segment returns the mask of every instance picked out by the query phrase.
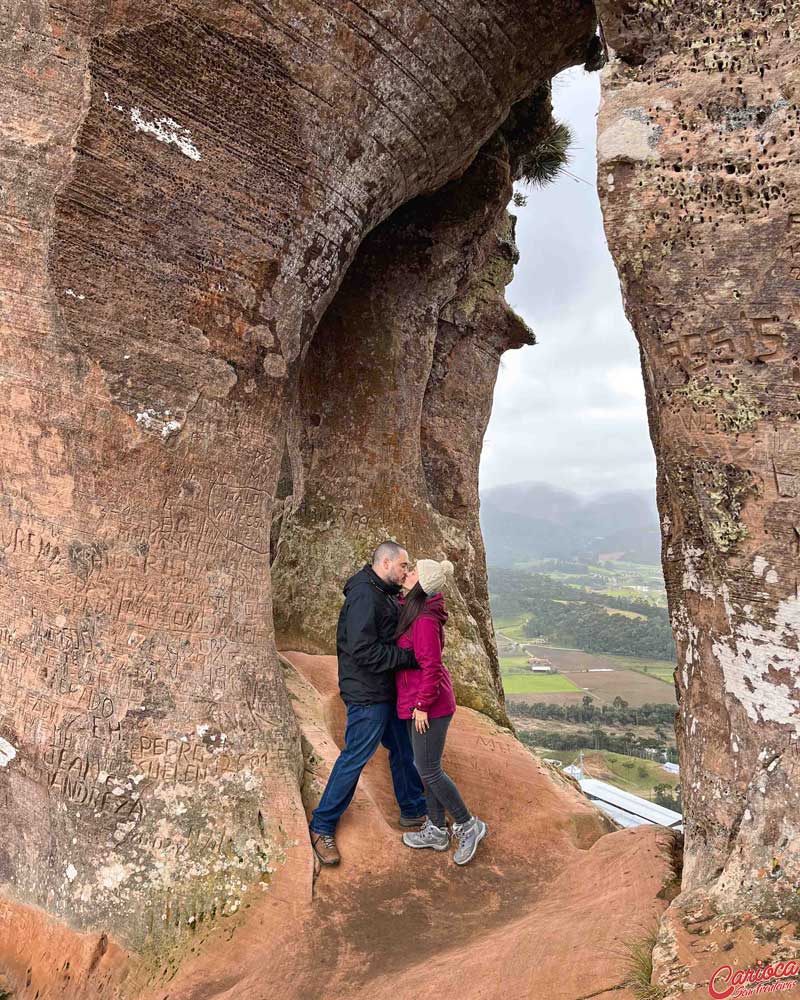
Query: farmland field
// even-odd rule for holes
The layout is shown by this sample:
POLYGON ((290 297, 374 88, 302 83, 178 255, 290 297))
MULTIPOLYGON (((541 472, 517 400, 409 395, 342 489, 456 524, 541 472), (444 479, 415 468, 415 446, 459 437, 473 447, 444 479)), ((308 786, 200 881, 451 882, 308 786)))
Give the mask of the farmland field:
POLYGON ((528 654, 520 655, 500 655, 499 660, 502 674, 520 670, 526 671, 528 666, 528 654))
POLYGON ((634 670, 642 673, 647 676, 653 677, 666 684, 673 685, 673 675, 675 668, 675 664, 662 660, 650 660, 631 657, 623 657, 608 655, 608 659, 618 664, 621 669, 634 670))
POLYGON ((636 612, 629 611, 608 607, 604 607, 604 609, 608 614, 626 617, 631 619, 646 620, 646 616, 636 612))
POLYGON ((523 634, 523 630, 527 619, 523 618, 502 628, 496 623, 496 632, 515 642, 532 643, 531 639, 523 634))
POLYGON ((585 693, 575 684, 563 675, 557 674, 514 673, 501 675, 505 694, 533 694, 546 696, 535 700, 555 700, 549 696, 554 693, 572 693, 578 696, 578 701, 585 693))
POLYGON ((520 614, 520 616, 505 618, 499 617, 494 620, 494 626, 496 631, 501 632, 505 632, 510 628, 516 627, 522 625, 526 620, 526 616, 520 614))
POLYGON ((610 656, 537 645, 537 655, 550 660, 559 671, 559 675, 572 683, 570 688, 547 689, 530 686, 523 688, 509 686, 504 676, 504 688, 507 695, 530 701, 549 701, 560 704, 578 704, 587 692, 599 703, 611 703, 617 695, 633 706, 649 703, 675 703, 675 695, 671 677, 674 667, 664 661, 645 661, 634 658, 610 656), (668 684, 655 675, 656 669, 665 678, 669 678, 668 684), (644 664, 648 665, 648 673, 640 672, 644 664))

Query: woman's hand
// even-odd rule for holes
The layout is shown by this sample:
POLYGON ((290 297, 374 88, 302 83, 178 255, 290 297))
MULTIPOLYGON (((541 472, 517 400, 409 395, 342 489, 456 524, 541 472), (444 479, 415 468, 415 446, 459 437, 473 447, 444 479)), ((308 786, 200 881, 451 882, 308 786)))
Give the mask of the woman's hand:
POLYGON ((416 730, 420 733, 424 733, 429 729, 428 713, 415 707, 412 714, 416 730))

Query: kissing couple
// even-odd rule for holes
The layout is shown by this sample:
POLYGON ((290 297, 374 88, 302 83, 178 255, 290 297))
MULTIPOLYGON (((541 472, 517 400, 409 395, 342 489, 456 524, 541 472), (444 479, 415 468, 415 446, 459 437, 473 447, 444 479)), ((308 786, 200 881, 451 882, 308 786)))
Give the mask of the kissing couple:
POLYGON ((345 746, 334 765, 318 807, 313 810, 310 826, 312 848, 322 865, 338 865, 342 860, 335 841, 336 825, 351 802, 362 770, 381 744, 387 749, 394 791, 400 810, 399 825, 408 828, 401 840, 408 848, 448 851, 452 837, 456 844, 453 861, 460 866, 469 863, 488 831, 486 823, 471 814, 454 783, 441 766, 448 728, 456 709, 452 681, 442 658, 447 611, 442 591, 453 573, 452 562, 421 559, 412 568, 406 548, 394 541, 385 541, 375 549, 371 561, 347 581, 337 628, 338 675, 340 695, 346 706, 345 746), (453 819, 452 829, 447 828, 446 813, 453 819))

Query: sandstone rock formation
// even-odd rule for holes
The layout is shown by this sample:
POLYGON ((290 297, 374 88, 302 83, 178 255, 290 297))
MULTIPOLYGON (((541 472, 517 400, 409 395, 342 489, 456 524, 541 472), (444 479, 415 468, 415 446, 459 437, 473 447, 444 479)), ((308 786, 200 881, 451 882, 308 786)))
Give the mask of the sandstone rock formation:
MULTIPOLYGON (((364 857, 364 870, 314 884, 305 810, 340 738, 330 661, 299 655, 280 665, 272 609, 283 645, 328 652, 341 580, 384 534, 457 562, 451 659, 461 700, 503 723, 477 513, 476 469, 500 352, 531 338, 501 300, 515 251, 505 206, 521 149, 547 121, 546 83, 559 68, 597 58, 594 7, 586 0, 364 2, 219 0, 12 0, 0 13, 3 142, 0 146, 0 799, 0 965, 17 997, 223 997, 395 995, 399 973, 423 996, 430 972, 455 991, 461 969, 477 998, 544 989, 543 996, 624 995, 619 962, 605 953, 633 913, 654 919, 668 865, 655 832, 612 832, 572 787, 561 787, 494 723, 464 708, 456 728, 454 768, 500 833, 477 874, 481 899, 422 865, 442 895, 403 893, 415 875, 387 826, 387 793, 376 763, 343 832, 343 846, 364 857), (402 959, 396 942, 428 915, 464 914, 446 953, 402 959), (563 969, 565 939, 597 966, 587 977, 563 969), (526 791, 506 824, 495 820, 510 785, 526 791), (479 981, 486 957, 506 956, 502 978, 479 981), (509 958, 534 939, 542 946, 525 964, 509 958)), ((670 604, 680 645, 681 747, 688 780, 685 891, 664 917, 656 973, 666 983, 699 959, 685 932, 688 915, 708 903, 718 924, 754 900, 774 940, 790 937, 798 873, 796 703, 798 506, 796 277, 800 218, 792 202, 797 140, 796 2, 765 7, 599 0, 604 40, 613 49, 599 139, 608 234, 640 342, 659 474, 670 604)))
MULTIPOLYGON (((198 928, 233 919, 270 885, 302 830, 299 788, 303 767, 300 737, 275 654, 269 566, 271 516, 292 407, 308 374, 308 352, 324 353, 334 319, 311 341, 362 239, 397 207, 460 176, 509 115, 560 68, 585 58, 595 19, 586 0, 506 5, 494 11, 466 3, 421 5, 413 12, 359 4, 170 2, 65 4, 22 0, 4 8, 2 194, 3 306, 0 329, 2 404, 0 635, 2 660, 0 793, 9 834, 3 841, 0 872, 6 896, 152 956, 153 968, 181 960, 198 928)), ((475 180, 490 187, 483 230, 478 196, 459 224, 471 258, 443 293, 431 288, 432 327, 408 385, 423 394, 435 356, 428 443, 445 425, 436 398, 449 391, 445 348, 432 348, 441 321, 497 354, 512 339, 501 330, 471 333, 473 317, 502 309, 470 288, 494 267, 494 296, 508 274, 494 265, 509 167, 502 162, 475 180)), ((502 718, 485 609, 462 600, 465 642, 477 654, 463 689, 502 718)), ((465 570, 483 571, 473 511, 451 531, 465 570)), ((492 365, 474 386, 478 432, 485 421, 492 365)), ((439 499, 428 520, 451 516, 439 499)), ((437 461, 448 461, 447 447, 427 448, 437 461)), ((379 530, 400 533, 406 522, 386 523, 379 530)), ((467 346, 453 364, 469 364, 467 346)))
POLYGON ((800 365, 800 224, 797 163, 800 140, 799 5, 621 3, 600 1, 598 10, 605 40, 615 56, 604 73, 604 98, 598 137, 600 187, 610 247, 618 265, 628 313, 639 338, 652 436, 658 458, 658 488, 671 615, 678 642, 679 741, 686 819, 685 892, 702 886, 721 912, 752 911, 797 919, 800 884, 800 744, 798 671, 800 498, 800 365))

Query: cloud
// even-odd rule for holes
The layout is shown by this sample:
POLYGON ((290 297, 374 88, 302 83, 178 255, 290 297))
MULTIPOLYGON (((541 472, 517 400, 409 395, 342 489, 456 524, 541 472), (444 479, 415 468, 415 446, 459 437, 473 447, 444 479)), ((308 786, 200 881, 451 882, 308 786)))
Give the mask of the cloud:
POLYGON ((645 400, 644 390, 640 367, 636 366, 622 366, 609 369, 606 373, 606 379, 613 390, 621 396, 628 397, 638 401, 643 408, 645 400))
POLYGON ((617 274, 606 244, 596 186, 596 113, 599 102, 599 78, 574 68, 560 75, 554 83, 555 116, 572 127, 574 138, 568 172, 544 189, 520 188, 528 197, 527 206, 515 209, 520 260, 506 297, 537 334, 537 345, 504 354, 481 464, 481 487, 540 479, 585 494, 607 489, 655 487, 655 462, 649 437, 637 342, 624 313, 617 274))

